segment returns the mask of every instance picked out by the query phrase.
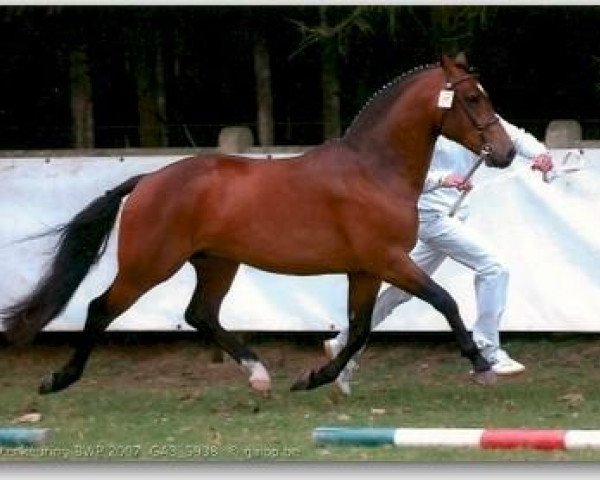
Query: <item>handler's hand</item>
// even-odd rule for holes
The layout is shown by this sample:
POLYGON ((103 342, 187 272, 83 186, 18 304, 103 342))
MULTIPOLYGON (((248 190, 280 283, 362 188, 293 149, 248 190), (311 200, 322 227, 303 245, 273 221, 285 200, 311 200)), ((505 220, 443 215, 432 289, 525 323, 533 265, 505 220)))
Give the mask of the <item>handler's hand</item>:
POLYGON ((463 176, 455 174, 450 174, 444 177, 440 183, 442 187, 452 188, 456 188, 460 191, 469 191, 474 187, 469 179, 465 181, 465 179, 463 176))
POLYGON ((539 155, 533 159, 531 166, 532 169, 541 171, 542 173, 546 173, 553 169, 553 163, 552 159, 550 155, 546 153, 539 155))

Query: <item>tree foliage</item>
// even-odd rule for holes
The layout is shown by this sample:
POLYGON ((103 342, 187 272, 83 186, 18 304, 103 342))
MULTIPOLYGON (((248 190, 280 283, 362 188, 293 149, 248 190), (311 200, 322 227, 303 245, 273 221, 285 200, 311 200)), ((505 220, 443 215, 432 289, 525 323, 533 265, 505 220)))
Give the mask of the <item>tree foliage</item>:
POLYGON ((466 50, 502 114, 541 135, 552 118, 576 118, 584 124, 584 134, 593 135, 600 130, 596 104, 600 98, 600 53, 596 35, 600 9, 592 6, 521 7, 474 5, 398 6, 359 5, 269 6, 6 6, 0 8, 0 60, 4 66, 0 94, 0 146, 4 149, 66 148, 87 143, 80 138, 91 137, 95 147, 151 146, 215 146, 220 128, 230 125, 248 125, 265 144, 314 144, 341 133, 373 91, 403 71, 436 60, 442 51, 466 50))

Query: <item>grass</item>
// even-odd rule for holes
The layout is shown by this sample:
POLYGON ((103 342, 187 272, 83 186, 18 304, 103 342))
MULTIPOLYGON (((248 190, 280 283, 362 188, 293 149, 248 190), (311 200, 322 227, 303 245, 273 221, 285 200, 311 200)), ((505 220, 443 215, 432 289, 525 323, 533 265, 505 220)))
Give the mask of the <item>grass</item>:
POLYGON ((311 437, 312 429, 321 426, 444 427, 514 427, 584 429, 600 429, 600 398, 598 387, 600 359, 600 337, 595 335, 577 336, 532 335, 509 337, 504 346, 528 367, 527 373, 513 379, 501 379, 495 387, 484 388, 471 383, 468 378, 468 362, 459 356, 453 340, 446 336, 421 338, 375 339, 367 350, 353 384, 352 397, 333 400, 328 386, 308 392, 289 392, 289 387, 302 369, 324 363, 319 337, 297 340, 251 338, 251 342, 273 375, 273 391, 269 398, 258 397, 248 389, 246 376, 230 358, 221 363, 211 362, 212 349, 195 344, 188 338, 158 342, 106 342, 97 348, 81 381, 63 392, 45 397, 35 393, 41 376, 65 363, 72 349, 59 341, 40 342, 27 348, 0 345, 0 425, 8 425, 24 413, 35 411, 43 415, 37 426, 53 428, 53 440, 42 449, 0 449, 0 461, 97 461, 290 462, 380 461, 425 462, 508 461, 599 461, 600 450, 560 451, 504 450, 487 451, 453 448, 345 447, 338 446, 316 447, 311 437))

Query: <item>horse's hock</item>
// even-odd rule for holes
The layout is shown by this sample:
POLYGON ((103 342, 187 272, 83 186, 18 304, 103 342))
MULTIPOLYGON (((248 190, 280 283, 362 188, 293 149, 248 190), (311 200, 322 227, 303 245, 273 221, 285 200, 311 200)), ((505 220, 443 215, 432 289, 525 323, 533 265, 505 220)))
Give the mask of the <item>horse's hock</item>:
POLYGON ((241 127, 236 126, 232 127, 225 127, 220 131, 218 141, 218 148, 221 153, 230 154, 241 153, 246 151, 254 145, 254 139, 252 131, 246 127, 241 127))
POLYGON ((548 148, 556 148, 567 147, 582 140, 582 128, 579 122, 575 120, 552 120, 546 129, 545 142, 548 148))

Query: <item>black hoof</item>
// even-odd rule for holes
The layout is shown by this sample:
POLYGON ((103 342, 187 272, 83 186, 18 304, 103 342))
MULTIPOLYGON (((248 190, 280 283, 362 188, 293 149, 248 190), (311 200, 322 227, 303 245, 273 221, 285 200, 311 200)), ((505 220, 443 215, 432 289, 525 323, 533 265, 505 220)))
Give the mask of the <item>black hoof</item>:
POLYGON ((301 375, 295 382, 290 389, 291 391, 308 390, 314 388, 313 383, 313 377, 314 373, 310 370, 305 370, 301 375))
POLYGON ((497 377, 493 370, 490 369, 485 371, 474 372, 471 377, 475 383, 484 386, 488 386, 496 384, 497 377))
POLYGON ((38 389, 38 393, 44 395, 44 394, 53 393, 60 391, 66 388, 76 381, 80 377, 76 376, 68 375, 64 373, 59 372, 57 373, 52 373, 45 376, 42 380, 38 389))
POLYGON ((43 395, 45 394, 52 393, 55 391, 54 384, 54 380, 55 374, 52 373, 45 376, 42 380, 40 384, 38 389, 38 393, 43 395))

